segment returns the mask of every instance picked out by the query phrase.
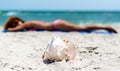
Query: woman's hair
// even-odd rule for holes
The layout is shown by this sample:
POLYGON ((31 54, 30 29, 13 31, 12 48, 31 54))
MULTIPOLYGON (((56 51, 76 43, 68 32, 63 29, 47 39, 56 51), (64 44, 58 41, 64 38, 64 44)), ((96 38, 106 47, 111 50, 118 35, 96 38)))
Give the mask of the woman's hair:
POLYGON ((10 16, 12 17, 9 17, 7 21, 4 23, 3 28, 5 30, 9 29, 7 28, 12 28, 13 27, 13 23, 20 21, 23 23, 24 23, 24 21, 18 17, 14 16, 10 16))

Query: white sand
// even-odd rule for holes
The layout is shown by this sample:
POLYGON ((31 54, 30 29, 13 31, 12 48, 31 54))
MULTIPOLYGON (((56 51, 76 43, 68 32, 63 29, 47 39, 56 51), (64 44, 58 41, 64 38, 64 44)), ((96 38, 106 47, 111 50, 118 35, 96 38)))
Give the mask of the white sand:
POLYGON ((117 34, 98 34, 94 33, 88 34, 83 34, 76 32, 62 33, 64 32, 46 32, 48 31, 40 32, 20 32, 0 33, 0 71, 120 71, 120 29, 120 25, 112 25, 119 33, 117 34), (60 36, 63 39, 68 39, 72 41, 77 47, 77 54, 74 61, 65 62, 64 60, 61 62, 57 62, 49 64, 44 63, 41 57, 47 46, 48 41, 51 39, 52 35, 52 34, 56 34, 60 36))

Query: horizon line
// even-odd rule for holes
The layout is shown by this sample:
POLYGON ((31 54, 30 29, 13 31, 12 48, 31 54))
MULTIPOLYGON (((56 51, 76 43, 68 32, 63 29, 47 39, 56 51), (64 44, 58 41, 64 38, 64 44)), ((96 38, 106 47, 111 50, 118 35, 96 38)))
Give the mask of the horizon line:
POLYGON ((1 11, 39 11, 43 12, 45 11, 58 12, 56 11, 63 12, 120 12, 120 10, 0 10, 1 11))
POLYGON ((88 12, 86 11, 91 12, 98 12, 96 11, 101 12, 120 12, 120 10, 69 10, 71 9, 67 10, 63 10, 65 9, 61 10, 55 9, 57 10, 53 9, 54 10, 47 9, 41 10, 43 9, 39 10, 41 9, 0 9, 0 11, 62 11, 75 12, 73 11, 78 12, 84 12, 84 11, 88 12))

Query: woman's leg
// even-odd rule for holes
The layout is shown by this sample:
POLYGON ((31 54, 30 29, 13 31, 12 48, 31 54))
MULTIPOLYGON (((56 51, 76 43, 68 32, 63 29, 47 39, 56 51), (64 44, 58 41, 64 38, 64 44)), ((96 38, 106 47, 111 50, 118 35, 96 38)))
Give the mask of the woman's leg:
POLYGON ((75 25, 63 20, 60 20, 56 26, 58 30, 72 31, 85 30, 83 31, 96 30, 101 30, 99 29, 107 30, 107 31, 116 33, 118 32, 114 29, 110 27, 99 26, 93 25, 81 26, 75 25))
POLYGON ((63 20, 59 20, 58 24, 56 26, 57 29, 60 30, 75 31, 80 30, 86 29, 84 27, 76 25, 73 24, 63 20))
POLYGON ((117 33, 117 31, 111 27, 102 26, 90 25, 89 26, 85 26, 87 30, 105 30, 109 32, 117 33))

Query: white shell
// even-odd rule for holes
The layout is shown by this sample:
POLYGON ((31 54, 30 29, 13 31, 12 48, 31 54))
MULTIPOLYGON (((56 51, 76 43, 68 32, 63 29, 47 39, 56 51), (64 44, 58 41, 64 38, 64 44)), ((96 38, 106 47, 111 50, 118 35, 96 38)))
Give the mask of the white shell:
POLYGON ((76 53, 76 49, 74 45, 75 44, 73 44, 68 40, 63 40, 61 39, 57 36, 53 36, 52 39, 48 44, 47 48, 44 53, 42 57, 44 60, 49 59, 47 60, 56 61, 60 61, 64 59, 69 60, 73 60, 75 57, 76 53))

